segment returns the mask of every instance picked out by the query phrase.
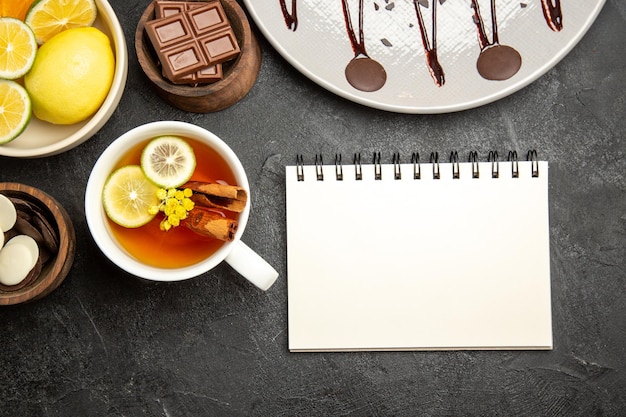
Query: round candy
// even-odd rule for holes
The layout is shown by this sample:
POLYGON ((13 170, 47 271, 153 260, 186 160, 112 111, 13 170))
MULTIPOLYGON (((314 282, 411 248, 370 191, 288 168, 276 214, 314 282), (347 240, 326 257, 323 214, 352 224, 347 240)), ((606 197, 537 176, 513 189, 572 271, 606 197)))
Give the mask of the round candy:
POLYGON ((14 204, 4 195, 0 194, 0 231, 5 232, 11 229, 14 225, 16 221, 17 217, 17 213, 14 204))

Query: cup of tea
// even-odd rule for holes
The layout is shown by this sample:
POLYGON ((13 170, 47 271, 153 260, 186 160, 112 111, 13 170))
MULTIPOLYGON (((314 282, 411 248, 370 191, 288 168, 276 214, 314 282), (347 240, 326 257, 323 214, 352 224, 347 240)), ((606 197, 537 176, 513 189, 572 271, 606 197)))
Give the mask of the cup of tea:
MULTIPOLYGON (((236 155, 226 143, 210 131, 189 123, 177 121, 158 121, 139 126, 127 132, 112 142, 96 161, 89 178, 85 194, 85 214, 89 230, 95 242, 106 257, 123 270, 138 277, 155 281, 178 281, 193 278, 205 273, 224 261, 261 290, 269 289, 279 275, 275 269, 241 240, 250 214, 250 187, 244 168, 236 155), (103 194, 105 186, 114 172, 129 166, 141 167, 141 156, 149 142, 162 137, 180 138, 192 148, 196 166, 188 181, 174 190, 185 191, 185 198, 193 199, 192 209, 174 226, 168 222, 162 207, 145 225, 128 227, 120 225, 105 209, 103 194), (230 194, 233 189, 237 192, 236 196, 230 194)), ((168 200, 165 196, 171 189, 162 188, 163 205, 168 200)))

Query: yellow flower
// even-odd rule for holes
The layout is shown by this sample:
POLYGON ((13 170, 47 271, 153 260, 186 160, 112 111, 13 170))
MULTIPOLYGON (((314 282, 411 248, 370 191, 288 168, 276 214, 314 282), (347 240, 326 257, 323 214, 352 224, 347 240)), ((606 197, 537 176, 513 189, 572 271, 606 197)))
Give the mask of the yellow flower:
POLYGON ((188 211, 194 208, 195 204, 189 197, 193 196, 193 191, 188 188, 181 190, 174 188, 170 189, 158 189, 157 196, 161 201, 160 205, 156 206, 150 207, 151 214, 155 214, 161 211, 164 213, 165 217, 160 224, 160 229, 163 231, 167 231, 180 225, 180 221, 188 217, 188 211))
POLYGON ((188 211, 192 210, 194 208, 195 204, 192 200, 188 198, 184 198, 182 201, 182 206, 188 211))
POLYGON ((164 200, 167 196, 167 191, 165 189, 161 188, 157 191, 157 198, 161 199, 159 200, 164 200))
POLYGON ((162 231, 166 231, 170 230, 172 226, 168 220, 166 219, 160 223, 160 228, 162 231))
POLYGON ((178 218, 183 219, 187 217, 187 210, 182 205, 178 205, 180 206, 177 206, 174 213, 178 218))

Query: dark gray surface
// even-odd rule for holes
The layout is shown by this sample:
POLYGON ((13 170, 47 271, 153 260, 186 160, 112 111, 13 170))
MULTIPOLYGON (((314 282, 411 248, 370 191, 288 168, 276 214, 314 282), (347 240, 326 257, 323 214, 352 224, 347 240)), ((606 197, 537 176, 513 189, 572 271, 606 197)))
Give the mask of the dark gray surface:
MULTIPOLYGON (((626 6, 622 0, 609 0, 591 30, 563 61, 533 84, 514 95, 481 108, 448 115, 401 115, 370 109, 345 100, 323 90, 290 67, 261 36, 263 63, 257 84, 239 104, 215 114, 191 114, 174 109, 157 98, 137 64, 133 43, 135 26, 148 0, 113 0, 112 4, 126 32, 130 61, 127 87, 118 109, 103 129, 88 142, 59 156, 29 160, 0 158, 0 181, 20 182, 41 188, 60 200, 73 218, 78 240, 77 260, 65 282, 52 295, 31 304, 0 308, 0 415, 5 416, 401 416, 626 416, 626 310, 625 289, 626 199, 624 135, 626 131, 626 6), (408 156, 413 151, 479 151, 516 149, 522 152, 537 147, 541 158, 550 160, 550 216, 554 351, 536 352, 420 352, 294 354, 288 353, 284 165, 293 163, 296 153, 307 155, 381 151, 389 161, 394 150, 408 156), (99 154, 118 136, 141 123, 167 119, 184 120, 208 128, 231 145, 247 169, 252 189, 253 209, 244 240, 278 269, 281 278, 268 292, 258 291, 224 264, 201 278, 174 284, 148 284, 125 274, 106 260, 92 241, 84 217, 83 197, 88 175, 99 154)), ((489 233, 476 224, 477 233, 489 233)))

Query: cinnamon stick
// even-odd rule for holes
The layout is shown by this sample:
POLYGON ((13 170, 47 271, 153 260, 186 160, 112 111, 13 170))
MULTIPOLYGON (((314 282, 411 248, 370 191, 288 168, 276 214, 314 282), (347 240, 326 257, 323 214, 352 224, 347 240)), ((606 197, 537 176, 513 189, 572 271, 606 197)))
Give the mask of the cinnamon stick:
POLYGON ((215 183, 193 181, 186 183, 183 187, 191 189, 194 193, 190 199, 198 206, 222 209, 238 213, 242 212, 245 208, 247 200, 247 194, 246 190, 238 186, 215 183))
POLYGON ((202 235, 218 239, 224 241, 233 241, 238 225, 238 220, 230 219, 215 211, 202 207, 195 206, 188 214, 188 217, 182 222, 186 227, 195 232, 202 235))

